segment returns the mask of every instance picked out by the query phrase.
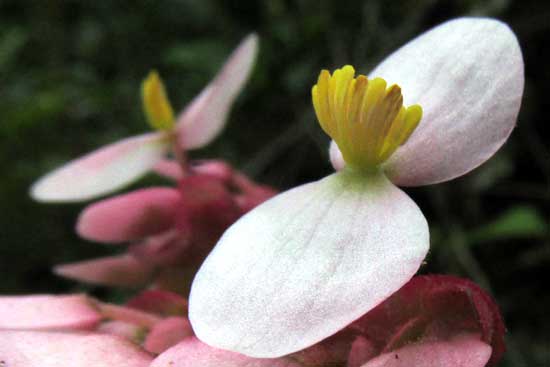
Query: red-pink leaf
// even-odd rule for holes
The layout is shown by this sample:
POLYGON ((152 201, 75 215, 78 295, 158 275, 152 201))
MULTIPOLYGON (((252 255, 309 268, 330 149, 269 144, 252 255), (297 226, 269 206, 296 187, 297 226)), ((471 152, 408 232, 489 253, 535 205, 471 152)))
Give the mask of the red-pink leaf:
POLYGON ((451 276, 440 275, 416 276, 402 288, 381 304, 354 323, 351 327, 357 330, 371 342, 380 354, 393 351, 411 343, 422 343, 426 341, 444 341, 465 333, 476 333, 484 343, 492 346, 492 355, 488 366, 494 366, 500 359, 505 349, 504 340, 504 327, 498 307, 488 294, 471 281, 451 276))
POLYGON ((489 359, 491 354, 491 347, 479 339, 477 335, 459 336, 449 341, 443 341, 427 342, 409 345, 397 350, 383 354, 362 365, 362 367, 471 367, 484 367, 489 359))

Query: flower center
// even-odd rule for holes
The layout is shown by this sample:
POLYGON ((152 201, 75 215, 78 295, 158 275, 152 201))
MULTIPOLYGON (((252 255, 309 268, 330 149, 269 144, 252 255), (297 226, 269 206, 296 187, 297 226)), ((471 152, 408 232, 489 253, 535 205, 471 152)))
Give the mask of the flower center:
POLYGON ((399 146, 405 143, 419 123, 422 116, 422 108, 418 105, 413 105, 407 108, 403 107, 403 99, 400 88, 397 84, 386 88, 387 84, 383 78, 375 78, 370 80, 364 75, 355 76, 355 71, 352 66, 347 65, 339 69, 335 70, 332 76, 328 70, 322 70, 319 76, 317 84, 312 87, 312 100, 317 117, 322 128, 337 144, 347 164, 355 168, 363 170, 371 170, 387 160, 399 146))
POLYGON ((147 119, 150 126, 157 130, 171 130, 174 125, 174 116, 172 108, 165 91, 164 85, 157 72, 152 70, 144 80, 141 87, 142 101, 147 119))

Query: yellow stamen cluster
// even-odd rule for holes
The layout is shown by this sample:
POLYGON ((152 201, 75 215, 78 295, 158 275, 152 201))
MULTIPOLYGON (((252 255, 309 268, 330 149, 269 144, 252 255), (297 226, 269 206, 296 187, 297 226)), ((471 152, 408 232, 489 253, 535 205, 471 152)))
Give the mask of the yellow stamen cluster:
POLYGON ((342 68, 335 70, 332 76, 328 70, 321 71, 317 84, 312 87, 312 98, 317 117, 323 130, 336 142, 347 164, 355 168, 369 170, 379 165, 388 159, 400 145, 404 144, 418 125, 422 116, 422 108, 418 105, 413 105, 407 108, 403 107, 403 99, 400 87, 395 85, 386 88, 387 82, 381 78, 368 79, 365 75, 355 76, 355 69, 351 66, 347 65, 342 68))
POLYGON ((156 71, 151 71, 142 83, 141 89, 142 101, 147 119, 149 123, 154 129, 161 130, 169 130, 173 128, 174 124, 174 116, 172 108, 167 96, 163 83, 156 71))

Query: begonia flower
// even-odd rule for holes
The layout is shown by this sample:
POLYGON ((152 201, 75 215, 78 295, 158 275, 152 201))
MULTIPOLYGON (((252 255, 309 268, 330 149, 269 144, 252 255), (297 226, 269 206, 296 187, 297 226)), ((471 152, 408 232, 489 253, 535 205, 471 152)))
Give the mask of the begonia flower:
POLYGON ((185 282, 180 272, 187 271, 188 284, 198 267, 219 239, 223 232, 240 217, 255 206, 273 196, 276 191, 266 186, 257 184, 222 161, 204 161, 197 164, 190 164, 184 176, 179 165, 173 162, 163 162, 163 168, 169 167, 170 176, 178 178, 178 187, 155 187, 138 190, 94 203, 85 208, 79 217, 77 225, 77 233, 85 239, 105 243, 130 243, 127 253, 56 266, 54 271, 60 275, 89 283, 127 287, 138 287, 150 284, 160 277, 169 276, 182 286, 185 282), (176 269, 174 276, 169 274, 176 269))
POLYGON ((508 27, 500 21, 482 18, 461 18, 444 23, 413 40, 391 55, 370 73, 370 77, 358 76, 350 65, 334 72, 322 71, 312 93, 314 107, 321 126, 337 145, 332 150, 333 163, 339 171, 319 181, 303 185, 278 195, 249 212, 226 231, 195 277, 191 290, 189 317, 197 337, 209 345, 257 357, 277 357, 303 349, 335 333, 376 306, 406 283, 419 269, 429 249, 429 231, 425 218, 415 203, 395 185, 422 185, 445 181, 462 175, 489 159, 507 139, 515 124, 521 101, 524 80, 522 55, 516 37, 508 27))
POLYGON ((182 156, 183 151, 203 147, 214 139, 223 129, 230 107, 245 83, 251 71, 257 51, 257 36, 253 34, 245 38, 212 81, 175 119, 162 82, 156 72, 151 72, 142 85, 142 95, 145 111, 149 124, 158 131, 124 139, 101 148, 56 169, 38 180, 31 188, 31 196, 38 201, 49 202, 66 202, 88 200, 114 191, 136 180, 149 171, 172 149, 176 157, 182 156))

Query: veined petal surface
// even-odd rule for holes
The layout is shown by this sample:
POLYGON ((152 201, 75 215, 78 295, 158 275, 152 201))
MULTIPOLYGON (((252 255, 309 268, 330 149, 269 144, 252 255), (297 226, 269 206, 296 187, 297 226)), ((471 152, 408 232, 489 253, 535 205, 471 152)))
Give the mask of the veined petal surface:
POLYGON ((524 84, 524 66, 521 51, 514 33, 501 21, 483 18, 459 18, 445 23, 423 34, 392 54, 369 74, 373 77, 382 77, 390 83, 398 83, 402 89, 405 105, 418 104, 423 108, 423 118, 409 140, 392 155, 386 165, 387 174, 395 184, 403 186, 415 186, 443 182, 462 175, 477 167, 491 157, 505 142, 515 125, 521 102, 524 84))
POLYGON ((212 141, 222 131, 231 106, 246 82, 254 64, 258 48, 258 38, 254 33, 245 38, 229 58, 218 74, 213 80, 189 105, 178 118, 177 128, 179 144, 186 149, 193 149, 202 147, 212 141))
POLYGON ((0 329, 67 330, 79 330, 92 329, 101 321, 102 317, 90 299, 84 295, 66 295, 62 296, 48 295, 32 295, 30 296, 0 296, 0 329))
POLYGON ((210 345, 256 357, 279 357, 307 347, 333 334, 370 310, 406 283, 418 269, 428 250, 429 235, 426 220, 414 202, 381 174, 361 178, 345 170, 319 181, 301 186, 274 197, 250 212, 228 229, 196 275, 191 291, 189 317, 197 336, 210 345))
POLYGON ((5 367, 58 367, 62 366, 79 367, 148 367, 152 357, 134 344, 119 337, 100 334, 74 334, 54 332, 19 331, 0 331, 0 359, 5 367))
POLYGON ((139 178, 153 167, 169 149, 168 139, 162 134, 158 133, 150 133, 124 139, 101 148, 56 169, 38 180, 31 188, 31 195, 35 200, 45 202, 71 202, 88 200, 114 191, 121 188, 139 178))
POLYGON ((169 349, 157 357, 153 362, 150 367, 166 367, 170 366, 179 367, 301 367, 302 365, 287 358, 267 359, 256 359, 232 352, 211 347, 203 343, 194 337, 190 337, 169 349))
POLYGON ((181 204, 181 196, 178 190, 171 188, 156 187, 154 188, 143 189, 110 198, 93 204, 85 208, 79 217, 77 225, 77 233, 84 238, 100 242, 112 243, 136 240, 168 230, 174 224, 176 210, 181 204))

